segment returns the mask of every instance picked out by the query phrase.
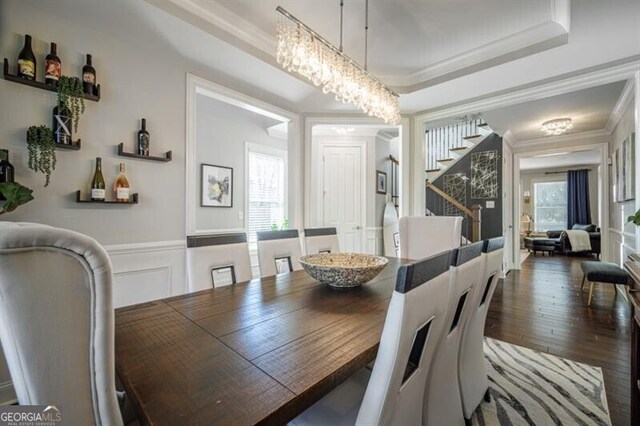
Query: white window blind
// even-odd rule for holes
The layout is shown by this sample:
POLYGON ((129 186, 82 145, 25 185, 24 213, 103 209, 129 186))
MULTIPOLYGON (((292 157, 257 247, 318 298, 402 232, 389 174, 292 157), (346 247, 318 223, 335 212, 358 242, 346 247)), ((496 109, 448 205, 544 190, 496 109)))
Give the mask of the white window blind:
POLYGON ((274 155, 253 151, 249 148, 248 155, 248 237, 251 245, 256 244, 256 232, 270 230, 273 224, 280 227, 285 217, 286 190, 285 183, 286 166, 284 157, 280 155, 274 155))
POLYGON ((533 186, 534 190, 534 216, 535 226, 534 228, 536 232, 551 230, 565 230, 567 227, 567 181, 550 181, 548 182, 535 182, 533 186))

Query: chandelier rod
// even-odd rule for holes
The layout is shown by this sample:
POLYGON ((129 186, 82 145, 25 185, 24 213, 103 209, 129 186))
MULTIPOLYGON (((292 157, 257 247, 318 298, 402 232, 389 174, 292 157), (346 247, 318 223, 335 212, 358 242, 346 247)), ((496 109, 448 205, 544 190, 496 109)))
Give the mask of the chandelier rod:
POLYGON ((360 70, 373 80, 377 82, 381 85, 391 94, 396 97, 400 96, 392 90, 376 77, 357 63, 357 62, 352 59, 329 42, 323 37, 279 5, 275 10, 302 28, 327 47, 349 61, 352 65, 360 70))
POLYGON ((367 70, 368 66, 367 67, 368 51, 368 7, 369 1, 365 0, 365 40, 364 61, 364 69, 367 70))
POLYGON ((340 52, 343 52, 343 14, 344 4, 344 0, 340 0, 340 46, 339 48, 340 52))

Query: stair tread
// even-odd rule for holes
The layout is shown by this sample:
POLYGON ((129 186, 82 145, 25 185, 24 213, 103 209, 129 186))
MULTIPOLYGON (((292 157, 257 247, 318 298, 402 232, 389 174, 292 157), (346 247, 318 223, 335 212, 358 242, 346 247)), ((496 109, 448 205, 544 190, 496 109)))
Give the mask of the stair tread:
POLYGON ((450 148, 449 151, 459 151, 469 149, 469 147, 458 147, 454 148, 450 148))
POLYGON ((450 158, 446 159, 442 159, 436 161, 438 162, 447 162, 452 161, 455 159, 453 158, 450 158))
POLYGON ((472 139, 473 139, 483 136, 480 134, 475 134, 477 135, 472 135, 463 137, 463 139, 467 140, 472 139))
POLYGON ((488 123, 484 122, 486 123, 478 124, 478 127, 484 127, 488 126, 488 123))
POLYGON ((438 168, 439 169, 427 169, 426 172, 429 173, 434 172, 438 172, 442 170, 438 168))

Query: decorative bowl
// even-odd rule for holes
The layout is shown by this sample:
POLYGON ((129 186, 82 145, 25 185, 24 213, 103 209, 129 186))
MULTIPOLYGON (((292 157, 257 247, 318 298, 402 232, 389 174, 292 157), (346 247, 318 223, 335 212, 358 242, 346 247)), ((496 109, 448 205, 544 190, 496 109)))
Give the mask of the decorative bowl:
POLYGON ((307 273, 320 282, 333 287, 345 288, 358 286, 373 279, 383 270, 388 263, 388 259, 380 256, 354 253, 320 253, 301 257, 299 261, 307 273))

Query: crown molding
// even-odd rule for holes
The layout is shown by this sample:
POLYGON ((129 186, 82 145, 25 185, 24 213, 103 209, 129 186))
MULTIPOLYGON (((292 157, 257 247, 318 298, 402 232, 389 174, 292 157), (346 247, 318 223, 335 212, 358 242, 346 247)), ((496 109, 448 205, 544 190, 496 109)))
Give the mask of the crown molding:
POLYGON ((518 141, 515 136, 511 131, 512 130, 508 130, 504 133, 503 138, 503 140, 507 145, 513 149, 518 143, 518 141))
MULTIPOLYGON (((519 141, 511 145, 515 148, 520 148, 549 145, 554 146, 565 142, 577 140, 583 140, 611 136, 611 133, 604 129, 595 130, 577 133, 572 133, 555 136, 543 137, 519 141)), ((513 140, 515 140, 514 136, 513 140)))
POLYGON ((617 61, 584 69, 551 78, 504 90, 458 103, 447 105, 437 108, 420 112, 414 115, 415 119, 422 122, 428 122, 445 119, 461 115, 481 112, 564 94, 588 88, 634 78, 634 74, 640 67, 640 54, 617 61))
POLYGON ((609 133, 612 133, 618 124, 622 117, 624 112, 629 105, 631 101, 634 97, 634 79, 629 79, 626 83, 621 94, 616 103, 612 111, 605 128, 609 133))
MULTIPOLYGON (((570 0, 550 0, 551 16, 550 20, 483 45, 406 75, 380 75, 381 79, 398 93, 410 93, 431 86, 553 48, 568 43, 570 13, 569 8, 570 0)), ((243 17, 229 10, 218 1, 180 0, 145 0, 149 3, 201 29, 270 64, 278 67, 275 56, 277 44, 276 37, 243 17)), ((299 78, 310 85, 307 79, 299 78)), ((290 74, 297 77, 295 73, 290 74)))
POLYGON ((380 75, 381 80, 390 85, 397 93, 404 94, 413 92, 492 67, 568 43, 568 32, 562 25, 552 21, 546 22, 475 48, 458 55, 451 57, 409 75, 380 75))

